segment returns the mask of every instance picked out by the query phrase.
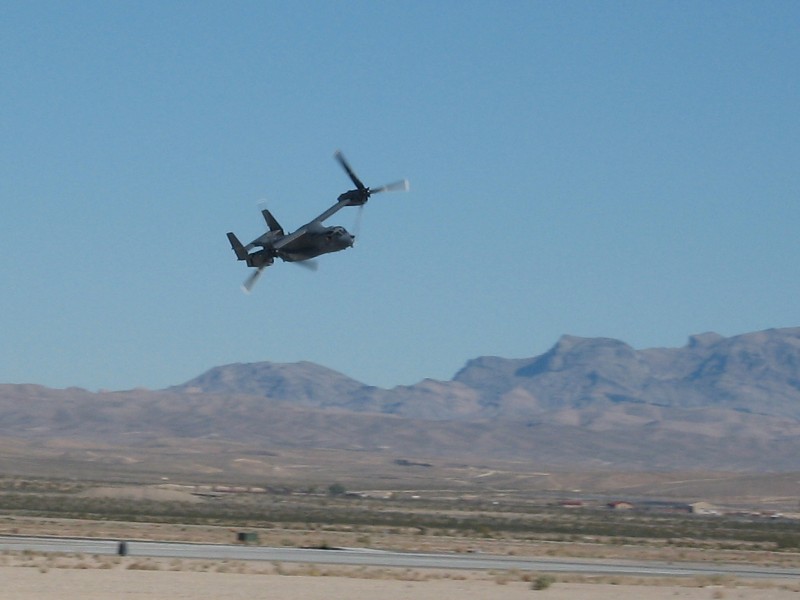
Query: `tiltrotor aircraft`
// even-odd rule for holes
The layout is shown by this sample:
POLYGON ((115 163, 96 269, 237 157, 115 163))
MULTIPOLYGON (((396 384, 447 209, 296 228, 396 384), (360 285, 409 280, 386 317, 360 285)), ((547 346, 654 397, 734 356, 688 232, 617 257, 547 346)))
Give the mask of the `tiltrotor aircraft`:
POLYGON ((337 151, 334 156, 346 172, 356 188, 343 193, 338 198, 336 203, 321 214, 288 235, 268 210, 264 209, 262 214, 270 230, 244 246, 233 232, 228 232, 227 236, 238 260, 246 262, 247 266, 256 269, 243 284, 244 291, 249 292, 265 268, 273 264, 276 257, 284 261, 309 265, 308 261, 323 254, 340 251, 353 246, 356 237, 340 226, 323 226, 324 221, 346 206, 356 206, 363 207, 372 194, 388 191, 407 191, 409 187, 408 180, 402 180, 373 189, 365 186, 358 178, 341 152, 337 151), (251 252, 255 247, 260 249, 251 252))

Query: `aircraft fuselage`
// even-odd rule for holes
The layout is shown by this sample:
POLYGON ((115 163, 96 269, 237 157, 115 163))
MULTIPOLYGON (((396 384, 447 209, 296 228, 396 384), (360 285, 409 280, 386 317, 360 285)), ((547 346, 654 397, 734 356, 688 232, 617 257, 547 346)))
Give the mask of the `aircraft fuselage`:
POLYGON ((301 238, 287 244, 276 251, 277 256, 287 262, 294 262, 312 259, 323 254, 340 251, 353 246, 355 237, 341 226, 334 226, 310 232, 301 238))

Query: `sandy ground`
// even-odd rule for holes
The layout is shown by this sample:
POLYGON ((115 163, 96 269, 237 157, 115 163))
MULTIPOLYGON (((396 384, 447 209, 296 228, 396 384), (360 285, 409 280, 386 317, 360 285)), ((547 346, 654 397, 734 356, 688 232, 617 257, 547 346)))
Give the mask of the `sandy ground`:
POLYGON ((5 600, 40 600, 46 598, 58 598, 63 600, 154 599, 228 600, 237 599, 278 598, 313 600, 439 600, 454 598, 461 600, 518 599, 545 598, 549 600, 639 600, 643 598, 650 600, 684 599, 689 600, 735 599, 750 600, 798 600, 800 593, 776 583, 764 588, 713 585, 704 587, 623 585, 585 583, 556 583, 546 590, 532 590, 529 583, 519 581, 503 582, 488 580, 459 580, 443 579, 424 581, 379 580, 338 577, 170 571, 128 570, 119 567, 111 569, 42 569, 16 566, 0 568, 0 596, 5 600))

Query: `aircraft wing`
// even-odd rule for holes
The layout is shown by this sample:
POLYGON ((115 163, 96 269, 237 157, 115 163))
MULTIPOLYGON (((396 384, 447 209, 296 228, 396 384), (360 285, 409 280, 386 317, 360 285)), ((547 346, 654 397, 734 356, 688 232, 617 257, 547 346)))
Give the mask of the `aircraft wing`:
POLYGON ((318 216, 296 230, 292 233, 281 238, 272 246, 276 249, 279 249, 291 243, 305 235, 309 230, 312 223, 321 223, 349 204, 350 200, 349 199, 345 199, 338 202, 318 216))

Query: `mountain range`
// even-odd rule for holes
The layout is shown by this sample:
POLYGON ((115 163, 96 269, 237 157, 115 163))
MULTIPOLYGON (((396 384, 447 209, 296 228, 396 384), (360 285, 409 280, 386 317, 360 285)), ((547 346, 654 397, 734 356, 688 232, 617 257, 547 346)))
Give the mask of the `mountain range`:
POLYGON ((546 353, 531 358, 515 359, 485 356, 470 361, 449 381, 425 380, 414 385, 384 389, 365 385, 333 370, 308 362, 281 364, 266 362, 217 366, 189 381, 160 391, 137 390, 97 393, 79 389, 54 390, 34 385, 0 385, 0 438, 92 440, 113 446, 140 447, 177 439, 187 446, 198 440, 226 441, 264 450, 287 448, 324 448, 379 452, 392 456, 455 460, 504 460, 552 467, 800 471, 800 328, 786 328, 725 337, 712 333, 691 336, 685 347, 637 350, 617 339, 564 336, 546 353))

